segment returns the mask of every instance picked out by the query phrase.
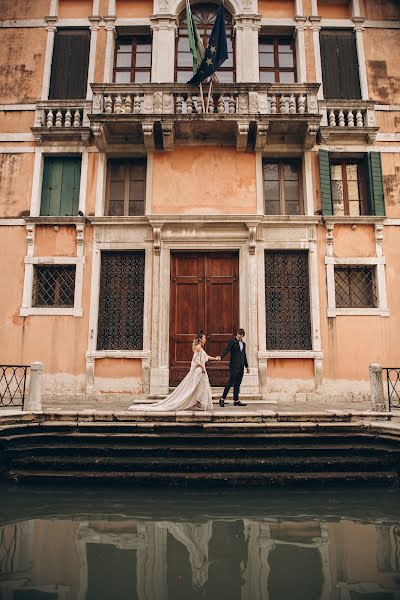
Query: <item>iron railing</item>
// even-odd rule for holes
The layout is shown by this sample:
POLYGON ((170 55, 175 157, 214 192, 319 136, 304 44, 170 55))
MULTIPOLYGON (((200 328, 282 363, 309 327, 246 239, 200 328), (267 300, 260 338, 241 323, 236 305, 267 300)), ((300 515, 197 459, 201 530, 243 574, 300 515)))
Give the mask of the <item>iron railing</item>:
POLYGON ((0 365, 0 408, 9 407, 20 407, 23 411, 26 391, 26 382, 27 372, 29 367, 25 365, 0 365))
POLYGON ((383 370, 386 374, 389 411, 390 412, 392 408, 400 408, 400 367, 396 368, 383 368, 383 370))

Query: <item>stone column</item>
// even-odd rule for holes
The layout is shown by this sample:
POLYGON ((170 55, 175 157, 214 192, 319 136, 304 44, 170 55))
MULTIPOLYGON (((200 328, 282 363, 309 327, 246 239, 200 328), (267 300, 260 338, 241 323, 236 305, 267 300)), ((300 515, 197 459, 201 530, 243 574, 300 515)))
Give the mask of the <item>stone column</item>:
POLYGON ((261 16, 254 14, 242 14, 235 17, 236 47, 236 78, 237 82, 259 82, 259 35, 261 16))
POLYGON ((99 28, 100 16, 90 16, 89 19, 91 23, 90 29, 91 33, 90 46, 89 62, 88 69, 88 74, 87 89, 86 98, 91 101, 92 98, 92 90, 90 85, 94 79, 94 73, 96 57, 97 33, 99 28))
POLYGON ((104 20, 106 24, 105 27, 107 34, 106 48, 105 55, 104 73, 103 78, 104 83, 111 83, 113 78, 113 64, 114 48, 116 30, 115 25, 116 16, 105 16, 104 20))
POLYGON ((310 16, 309 19, 311 23, 313 34, 314 56, 315 63, 316 81, 318 83, 320 83, 320 87, 318 91, 318 99, 323 99, 324 95, 323 90, 322 69, 321 58, 320 44, 319 33, 321 28, 320 25, 321 18, 317 16, 310 16))
POLYGON ((41 399, 42 391, 42 378, 43 364, 39 362, 35 362, 31 364, 31 373, 29 391, 27 401, 25 402, 24 411, 41 411, 42 409, 41 399))
POLYGON ((174 82, 175 50, 175 41, 178 26, 177 17, 171 14, 156 14, 151 17, 151 28, 153 33, 152 52, 152 72, 151 79, 152 83, 169 83, 174 82))
POLYGON ((45 18, 47 25, 46 29, 47 31, 47 40, 46 45, 44 67, 42 85, 41 96, 41 100, 46 100, 48 99, 50 83, 52 61, 54 44, 55 34, 57 30, 56 26, 57 20, 58 20, 56 16, 49 16, 45 18))
POLYGON ((354 23, 354 29, 356 37, 357 53, 358 57, 359 69, 360 84, 361 90, 361 96, 363 100, 368 100, 369 96, 368 89, 368 85, 365 54, 364 47, 363 34, 365 17, 353 17, 352 19, 354 23))
POLYGON ((296 26, 296 46, 297 68, 297 77, 298 83, 307 83, 306 55, 305 48, 305 25, 307 18, 303 16, 295 16, 296 26))
POLYGON ((371 407, 373 411, 378 411, 378 412, 386 410, 386 403, 384 393, 383 381, 382 376, 382 366, 378 364, 374 363, 369 366, 370 383, 371 397, 371 407))
POLYGON ((250 369, 250 374, 245 374, 242 388, 244 393, 255 394, 260 394, 258 359, 258 342, 257 319, 257 304, 258 300, 257 287, 258 280, 257 269, 256 239, 257 235, 257 226, 253 223, 248 223, 249 237, 247 263, 247 303, 248 307, 247 318, 247 329, 246 333, 247 345, 247 356, 250 369))

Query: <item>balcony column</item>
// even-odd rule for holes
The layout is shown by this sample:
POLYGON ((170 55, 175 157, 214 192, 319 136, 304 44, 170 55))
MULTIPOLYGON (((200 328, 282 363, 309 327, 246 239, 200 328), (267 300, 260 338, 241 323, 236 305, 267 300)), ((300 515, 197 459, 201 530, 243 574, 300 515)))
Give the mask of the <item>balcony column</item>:
POLYGON ((58 18, 55 16, 49 16, 45 18, 47 25, 46 29, 47 31, 47 38, 45 54, 44 68, 42 84, 41 96, 41 100, 46 100, 48 99, 50 83, 51 71, 52 60, 54 44, 55 34, 57 30, 56 25, 58 18))
POLYGON ((97 33, 99 28, 100 16, 90 16, 89 20, 91 24, 90 29, 91 34, 90 45, 90 49, 88 71, 87 91, 86 96, 87 100, 92 100, 92 90, 90 84, 93 82, 96 56, 97 38, 97 33))
POLYGON ((363 36, 364 25, 365 17, 353 17, 352 19, 354 23, 354 29, 356 37, 357 52, 358 56, 359 70, 361 92, 361 96, 364 101, 369 99, 366 65, 363 36))
POLYGON ((175 50, 175 41, 178 29, 177 17, 171 14, 159 14, 151 16, 151 28, 153 33, 152 54, 152 74, 151 79, 152 83, 170 83, 174 82, 175 50))
POLYGON ((106 48, 105 55, 104 73, 103 78, 104 83, 108 83, 112 82, 113 76, 113 63, 114 49, 116 30, 115 24, 116 16, 105 16, 104 20, 106 24, 105 27, 107 34, 106 48))
POLYGON ((307 83, 306 57, 305 46, 305 26, 307 18, 303 16, 295 16, 296 26, 295 33, 296 45, 297 69, 297 79, 298 83, 307 83))
POLYGON ((324 97, 323 89, 322 70, 320 43, 319 33, 321 28, 320 24, 321 18, 317 16, 310 16, 309 19, 311 23, 313 34, 314 56, 315 64, 316 82, 320 83, 320 87, 318 91, 318 99, 323 99, 324 97))
POLYGON ((239 15, 235 16, 236 48, 236 82, 259 82, 259 35, 261 16, 253 14, 239 15))

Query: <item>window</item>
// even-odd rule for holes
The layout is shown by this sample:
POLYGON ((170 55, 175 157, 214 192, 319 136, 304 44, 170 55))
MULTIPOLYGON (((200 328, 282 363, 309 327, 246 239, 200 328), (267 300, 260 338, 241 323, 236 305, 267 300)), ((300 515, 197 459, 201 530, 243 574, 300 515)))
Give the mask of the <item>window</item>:
POLYGON ((68 30, 58 30, 55 36, 49 94, 49 99, 79 99, 86 98, 90 42, 90 33, 88 29, 72 29, 68 30))
POLYGON ((287 251, 267 250, 265 254, 265 288, 266 310, 266 341, 268 350, 307 350, 312 349, 310 307, 308 256, 308 251, 287 251))
POLYGON ((81 156, 77 157, 45 157, 44 162, 41 203, 41 210, 40 212, 42 216, 73 216, 78 214, 79 204, 81 165, 81 156))
POLYGON ((375 279, 375 268, 370 266, 335 266, 334 270, 335 280, 335 295, 337 308, 377 308, 377 297, 375 279))
MULTIPOLYGON (((184 83, 190 79, 193 73, 193 60, 189 48, 188 33, 186 21, 186 10, 181 15, 178 34, 176 53, 176 71, 175 78, 177 82, 184 83)), ((196 4, 192 6, 192 14, 199 34, 202 40, 204 48, 208 43, 208 39, 214 24, 218 9, 218 5, 209 3, 196 4)), ((232 37, 232 16, 225 10, 227 40, 228 52, 228 58, 218 70, 217 75, 219 82, 224 83, 229 83, 235 81, 234 66, 234 51, 232 37)))
POLYGON ((259 41, 260 83, 294 83, 296 80, 295 55, 294 42, 292 38, 288 37, 266 37, 262 36, 259 41))
POLYGON ((364 169, 362 163, 353 160, 333 160, 331 164, 331 179, 332 189, 333 211, 334 215, 341 215, 358 216, 367 214, 366 189, 364 169))
POLYGON ((320 150, 319 154, 321 202, 323 215, 354 216, 372 215, 385 216, 385 208, 382 169, 380 152, 370 152, 363 155, 341 157, 324 150, 320 150))
POLYGON ((358 60, 356 44, 354 32, 349 30, 322 30, 320 36, 320 43, 324 94, 325 98, 338 99, 360 99, 361 95, 358 60))
POLYGON ((128 216, 143 215, 145 211, 146 159, 113 159, 109 161, 108 170, 108 193, 107 214, 110 216, 128 216))
POLYGON ((76 268, 74 265, 62 266, 40 266, 36 265, 34 272, 34 277, 32 299, 32 307, 63 307, 65 308, 74 306, 75 283, 75 276, 76 268))
POLYGON ((143 350, 143 342, 144 287, 145 255, 144 251, 103 251, 101 257, 101 267, 98 332, 97 345, 97 350, 143 350))
POLYGON ((124 36, 118 37, 116 44, 114 75, 114 82, 119 83, 149 83, 151 79, 152 41, 150 36, 142 35, 124 36))
POLYGON ((297 215, 301 213, 300 170, 300 161, 296 160, 280 160, 276 161, 270 160, 265 160, 263 164, 264 189, 265 207, 265 214, 270 215, 297 215))

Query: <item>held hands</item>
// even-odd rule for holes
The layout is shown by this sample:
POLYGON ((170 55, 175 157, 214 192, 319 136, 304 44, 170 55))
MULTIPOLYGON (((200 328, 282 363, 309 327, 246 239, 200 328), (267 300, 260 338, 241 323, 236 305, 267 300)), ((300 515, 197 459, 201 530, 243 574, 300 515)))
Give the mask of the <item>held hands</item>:
POLYGON ((250 368, 246 368, 246 372, 249 373, 250 373, 250 368))

